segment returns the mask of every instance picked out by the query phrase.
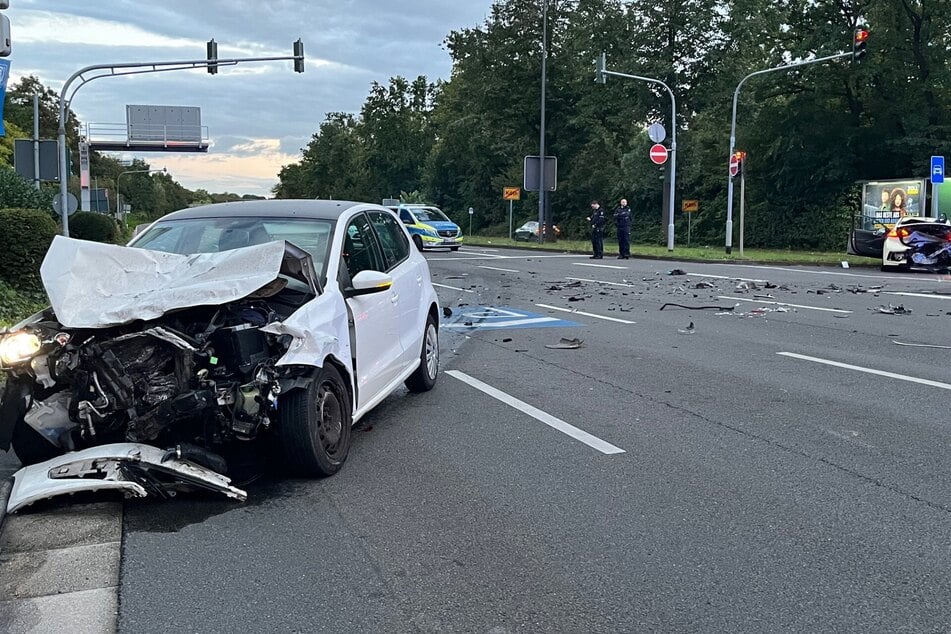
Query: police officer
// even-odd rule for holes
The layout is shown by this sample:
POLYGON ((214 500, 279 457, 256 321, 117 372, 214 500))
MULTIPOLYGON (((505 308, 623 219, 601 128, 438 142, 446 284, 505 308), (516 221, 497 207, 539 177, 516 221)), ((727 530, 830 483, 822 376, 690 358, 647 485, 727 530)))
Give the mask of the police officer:
POLYGON ((620 199, 620 205, 614 210, 614 218, 616 223, 619 252, 618 259, 630 259, 630 244, 629 246, 631 223, 631 212, 626 199, 620 199))
POLYGON ((591 215, 586 218, 590 222, 591 228, 591 237, 593 254, 590 259, 603 259, 603 232, 606 221, 606 215, 604 209, 600 206, 599 202, 596 200, 591 202, 591 215))

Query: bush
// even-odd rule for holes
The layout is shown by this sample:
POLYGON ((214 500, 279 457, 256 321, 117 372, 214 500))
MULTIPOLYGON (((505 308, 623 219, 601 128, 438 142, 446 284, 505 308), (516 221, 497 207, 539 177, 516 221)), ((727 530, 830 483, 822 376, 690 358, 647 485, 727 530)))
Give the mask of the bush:
POLYGON ((30 291, 22 292, 15 289, 6 283, 0 280, 0 327, 8 327, 36 313, 48 306, 48 301, 44 293, 30 291))
POLYGON ((45 187, 39 190, 35 189, 33 184, 19 176, 12 167, 0 167, 0 209, 11 208, 42 209, 52 216, 52 198, 55 188, 45 187))
POLYGON ((78 212, 69 217, 69 227, 70 237, 85 240, 107 243, 116 243, 118 236, 118 226, 112 217, 97 212, 78 212))
POLYGON ((0 209, 0 279, 20 291, 37 291, 42 288, 39 273, 41 263, 53 239, 58 232, 58 228, 48 212, 30 209, 0 209))

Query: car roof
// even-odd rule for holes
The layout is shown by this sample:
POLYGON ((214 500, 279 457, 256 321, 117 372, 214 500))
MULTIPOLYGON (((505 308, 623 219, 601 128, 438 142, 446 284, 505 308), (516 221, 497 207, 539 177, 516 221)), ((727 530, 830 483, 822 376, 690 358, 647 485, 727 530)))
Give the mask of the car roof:
POLYGON ((387 209, 374 204, 350 201, 298 199, 270 199, 229 202, 204 205, 181 210, 162 217, 159 221, 207 218, 234 217, 256 217, 267 216, 335 220, 354 207, 370 207, 380 209, 387 209))

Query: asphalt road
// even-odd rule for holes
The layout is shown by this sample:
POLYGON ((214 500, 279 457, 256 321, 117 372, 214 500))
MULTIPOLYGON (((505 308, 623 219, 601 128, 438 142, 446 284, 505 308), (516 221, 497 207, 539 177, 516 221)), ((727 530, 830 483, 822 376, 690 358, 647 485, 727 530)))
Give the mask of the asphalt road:
POLYGON ((882 275, 873 270, 736 266, 586 258, 469 248, 428 255, 441 301, 454 310, 454 326, 442 329, 442 376, 432 393, 393 395, 359 425, 347 467, 335 477, 314 482, 268 476, 249 486, 250 501, 239 505, 208 497, 126 503, 120 586, 121 632, 202 631, 334 632, 893 631, 947 631, 951 626, 951 467, 947 402, 951 385, 947 349, 895 345, 894 341, 951 347, 951 283, 934 275, 882 275), (579 349, 548 349, 563 337, 584 340, 579 349), (911 309, 911 315, 882 314, 878 308, 889 303, 911 309), (490 323, 527 321, 533 327, 492 329, 490 323), (542 318, 570 319, 577 326, 549 328, 542 318), (664 303, 731 309, 689 310, 664 303))

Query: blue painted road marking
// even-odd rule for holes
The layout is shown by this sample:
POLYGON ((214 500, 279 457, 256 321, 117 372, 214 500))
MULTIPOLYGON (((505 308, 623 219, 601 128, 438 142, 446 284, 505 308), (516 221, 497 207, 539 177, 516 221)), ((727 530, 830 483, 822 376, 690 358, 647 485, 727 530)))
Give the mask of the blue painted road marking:
POLYGON ((576 327, 582 324, 508 307, 465 306, 457 309, 452 316, 444 321, 441 327, 459 330, 537 328, 562 327, 576 327))

